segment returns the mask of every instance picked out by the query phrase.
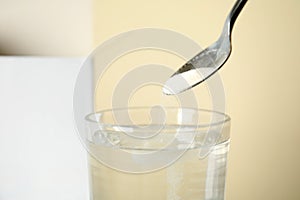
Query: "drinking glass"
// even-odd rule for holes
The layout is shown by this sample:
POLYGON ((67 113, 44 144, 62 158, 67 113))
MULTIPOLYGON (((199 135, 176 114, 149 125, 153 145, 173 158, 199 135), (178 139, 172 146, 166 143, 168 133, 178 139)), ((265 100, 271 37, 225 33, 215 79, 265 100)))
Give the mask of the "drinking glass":
POLYGON ((86 116, 86 134, 81 139, 88 153, 88 159, 90 190, 90 199, 95 200, 195 200, 224 200, 227 157, 230 140, 230 117, 226 114, 215 111, 194 108, 162 107, 155 107, 133 107, 103 110, 86 116))

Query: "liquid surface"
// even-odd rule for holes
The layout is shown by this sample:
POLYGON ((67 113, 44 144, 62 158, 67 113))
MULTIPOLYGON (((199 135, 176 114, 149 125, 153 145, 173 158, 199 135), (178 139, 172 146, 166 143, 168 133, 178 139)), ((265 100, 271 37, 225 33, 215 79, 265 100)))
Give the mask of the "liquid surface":
POLYGON ((93 158, 89 157, 89 165, 91 196, 92 200, 224 200, 225 179, 227 160, 227 155, 229 147, 229 141, 226 142, 216 145, 210 153, 205 158, 199 159, 199 153, 202 148, 191 149, 187 150, 183 156, 169 166, 159 170, 149 173, 137 174, 121 172, 110 168, 102 164, 93 158))

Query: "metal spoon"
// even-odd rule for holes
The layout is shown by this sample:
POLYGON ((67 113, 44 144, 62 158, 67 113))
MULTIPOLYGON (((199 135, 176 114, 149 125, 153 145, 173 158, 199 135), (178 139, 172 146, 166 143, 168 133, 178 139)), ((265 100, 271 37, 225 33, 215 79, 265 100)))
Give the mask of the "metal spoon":
POLYGON ((238 16, 245 4, 246 4, 247 0, 237 0, 229 14, 226 19, 223 29, 222 33, 216 42, 199 53, 190 60, 185 64, 175 73, 167 80, 163 88, 163 92, 168 95, 177 94, 187 90, 199 84, 204 81, 212 75, 222 67, 229 57, 231 53, 231 33, 235 22, 238 16))

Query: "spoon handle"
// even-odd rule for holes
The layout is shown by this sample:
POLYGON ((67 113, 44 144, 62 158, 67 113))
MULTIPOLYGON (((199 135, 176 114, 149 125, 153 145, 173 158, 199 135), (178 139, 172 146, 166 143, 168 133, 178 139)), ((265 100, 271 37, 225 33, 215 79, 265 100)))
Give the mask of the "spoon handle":
POLYGON ((243 8, 247 1, 248 0, 237 0, 229 14, 227 18, 227 19, 229 23, 229 29, 230 27, 229 31, 231 32, 234 24, 239 14, 243 8))

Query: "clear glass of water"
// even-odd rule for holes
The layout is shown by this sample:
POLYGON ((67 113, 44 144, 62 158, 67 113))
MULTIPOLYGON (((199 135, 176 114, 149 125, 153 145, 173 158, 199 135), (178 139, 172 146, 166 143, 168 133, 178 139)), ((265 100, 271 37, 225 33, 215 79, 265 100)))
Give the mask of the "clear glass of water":
POLYGON ((95 200, 217 200, 224 200, 226 170, 230 136, 230 118, 225 114, 214 111, 190 108, 158 107, 140 107, 105 110, 86 116, 86 133, 81 139, 88 152, 88 158, 90 189, 90 199, 95 200))

